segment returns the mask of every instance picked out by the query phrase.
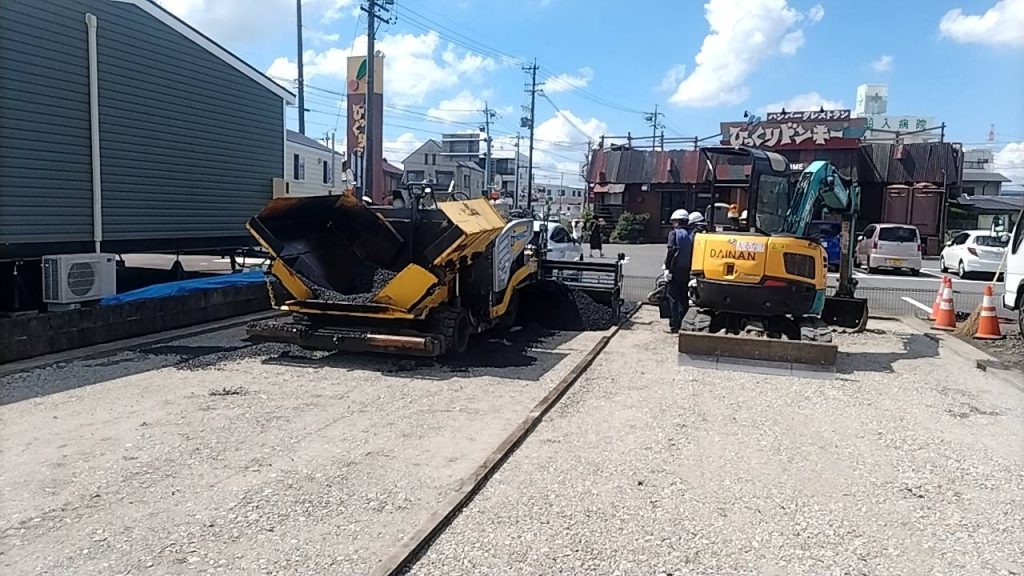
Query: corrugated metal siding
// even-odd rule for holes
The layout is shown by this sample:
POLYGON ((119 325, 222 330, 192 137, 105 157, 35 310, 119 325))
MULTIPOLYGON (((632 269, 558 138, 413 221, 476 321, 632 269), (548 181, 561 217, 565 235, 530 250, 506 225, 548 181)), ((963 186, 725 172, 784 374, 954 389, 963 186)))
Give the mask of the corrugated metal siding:
POLYGON ((77 8, 94 12, 99 20, 98 35, 101 141, 105 239, 173 238, 245 236, 244 223, 272 198, 272 178, 283 176, 283 112, 281 99, 226 63, 133 5, 94 0, 67 2, 77 8))
POLYGON ((284 176, 283 109, 281 98, 134 5, 105 0, 4 0, 0 5, 0 171, 0 243, 91 240, 91 213, 86 12, 97 16, 104 231, 105 241, 247 237, 243 223, 272 197, 272 178, 284 176))
POLYGON ((70 14, 47 3, 28 0, 4 0, 0 5, 0 243, 72 241, 89 241, 92 236, 87 40, 84 16, 70 14))

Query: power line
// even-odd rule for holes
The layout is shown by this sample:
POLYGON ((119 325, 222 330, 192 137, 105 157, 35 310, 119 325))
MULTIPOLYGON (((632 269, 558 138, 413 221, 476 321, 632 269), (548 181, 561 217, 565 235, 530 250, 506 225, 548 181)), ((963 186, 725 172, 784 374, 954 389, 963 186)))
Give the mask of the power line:
POLYGON ((541 96, 546 100, 567 123, 589 140, 591 136, 583 130, 554 103, 546 93, 541 92, 541 96))

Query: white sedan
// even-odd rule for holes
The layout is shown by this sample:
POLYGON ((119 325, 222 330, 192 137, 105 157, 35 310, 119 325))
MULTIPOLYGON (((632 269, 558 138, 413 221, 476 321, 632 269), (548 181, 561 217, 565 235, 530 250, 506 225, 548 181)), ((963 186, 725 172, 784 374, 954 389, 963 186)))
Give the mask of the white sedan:
POLYGON ((961 278, 974 273, 981 273, 994 274, 998 269, 1002 261, 1009 240, 1008 236, 995 234, 988 230, 974 230, 961 232, 952 238, 943 250, 940 256, 940 267, 941 271, 955 270, 961 278))

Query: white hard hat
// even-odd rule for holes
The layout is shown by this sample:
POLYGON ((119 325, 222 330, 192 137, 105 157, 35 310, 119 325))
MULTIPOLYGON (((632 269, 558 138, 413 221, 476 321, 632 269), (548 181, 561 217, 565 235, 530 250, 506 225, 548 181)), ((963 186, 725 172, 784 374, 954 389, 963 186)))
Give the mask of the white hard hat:
POLYGON ((690 224, 697 224, 703 222, 705 219, 702 213, 696 211, 688 214, 688 220, 690 224))
POLYGON ((671 214, 670 221, 687 221, 689 216, 688 210, 683 209, 677 209, 671 214))

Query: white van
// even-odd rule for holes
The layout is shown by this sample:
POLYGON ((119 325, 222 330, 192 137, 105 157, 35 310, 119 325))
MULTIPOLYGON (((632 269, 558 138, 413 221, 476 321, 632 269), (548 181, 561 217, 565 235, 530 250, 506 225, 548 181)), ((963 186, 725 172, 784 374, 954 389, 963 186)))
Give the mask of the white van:
POLYGON ((1019 325, 1022 337, 1024 337, 1024 217, 1020 217, 1017 222, 1007 248, 1005 280, 1003 302, 1003 306, 1008 309, 1017 311, 1019 325))
POLYGON ((919 275, 922 267, 922 247, 919 232, 916 226, 884 223, 868 225, 858 239, 855 250, 854 259, 855 267, 865 266, 870 274, 882 268, 896 270, 909 270, 913 276, 919 275))

